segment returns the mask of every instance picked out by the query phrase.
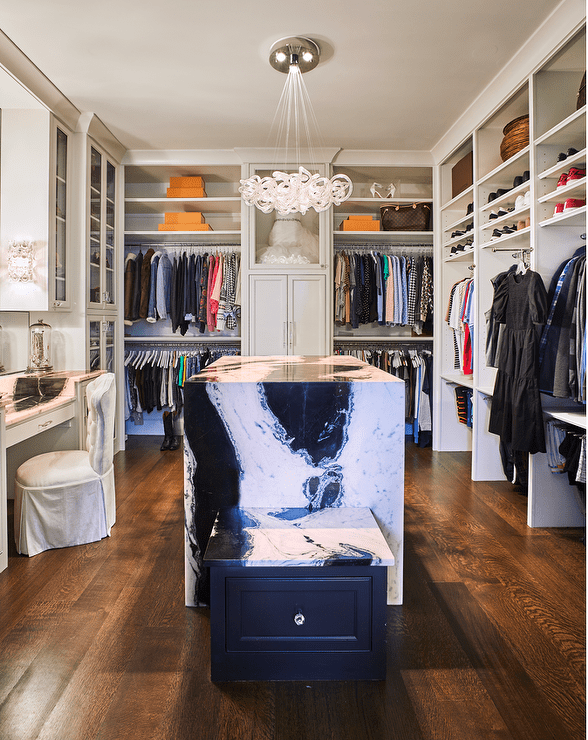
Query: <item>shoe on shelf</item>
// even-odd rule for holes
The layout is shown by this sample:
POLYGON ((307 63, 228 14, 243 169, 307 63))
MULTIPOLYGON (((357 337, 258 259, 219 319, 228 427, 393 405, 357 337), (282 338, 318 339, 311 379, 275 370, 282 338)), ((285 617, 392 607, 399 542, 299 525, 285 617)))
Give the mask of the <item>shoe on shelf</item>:
POLYGON ((474 225, 472 224, 474 223, 469 223, 466 227, 464 233, 466 233, 472 230, 474 225))
POLYGON ((525 220, 525 225, 526 227, 530 227, 531 223, 531 217, 529 216, 527 216, 525 220))
POLYGON ((502 237, 502 231, 499 229, 494 229, 491 236, 491 240, 494 240, 499 238, 502 237))
POLYGON ((567 177, 567 181, 568 185, 571 181, 582 179, 586 177, 586 173, 585 169, 581 169, 572 167, 569 171, 567 177))
POLYGON ((469 203, 467 207, 466 215, 469 215, 473 213, 473 209, 474 205, 473 202, 471 203, 469 203))
POLYGON ((456 238, 464 235, 465 231, 454 231, 451 235, 451 239, 456 238))
POLYGON ((512 189, 516 188, 523 184, 523 176, 521 175, 522 176, 517 175, 514 179, 513 182, 512 189))
POLYGON ((525 207, 529 207, 531 204, 531 194, 530 190, 529 190, 524 193, 524 203, 525 207))
POLYGON ((511 226, 507 226, 503 227, 502 232, 502 233, 506 235, 507 234, 513 233, 518 230, 516 224, 512 224, 511 226))
POLYGON ((517 223, 517 231, 526 228, 526 221, 524 220, 519 220, 517 223))
POLYGON ((568 210, 582 207, 586 205, 585 199, 578 199, 570 198, 565 201, 564 206, 564 211, 568 210))
POLYGON ((496 213, 497 212, 491 211, 489 215, 489 220, 497 219, 498 218, 498 214, 496 213))
POLYGON ((496 192, 491 192, 488 197, 488 203, 492 202, 497 196, 496 192))
POLYGON ((557 203, 554 209, 554 213, 553 214, 554 216, 559 214, 563 212, 564 208, 564 204, 562 203, 557 203))
POLYGON ((517 196, 515 203, 515 211, 522 210, 525 206, 525 197, 522 193, 521 195, 517 196))
POLYGON ((567 150, 567 153, 560 153, 557 160, 558 162, 563 161, 568 157, 578 153, 578 150, 572 147, 567 150))
POLYGON ((562 173, 560 176, 555 189, 559 189, 565 187, 567 184, 567 180, 568 176, 567 173, 562 173))
POLYGON ((504 216, 508 215, 509 211, 506 208, 502 207, 501 207, 498 212, 497 215, 499 218, 504 216))
POLYGON ((496 191, 496 198, 498 198, 505 194, 509 192, 510 189, 506 188, 503 189, 501 188, 496 191))
POLYGON ((530 180, 530 172, 529 170, 525 170, 523 174, 523 182, 526 182, 530 180))

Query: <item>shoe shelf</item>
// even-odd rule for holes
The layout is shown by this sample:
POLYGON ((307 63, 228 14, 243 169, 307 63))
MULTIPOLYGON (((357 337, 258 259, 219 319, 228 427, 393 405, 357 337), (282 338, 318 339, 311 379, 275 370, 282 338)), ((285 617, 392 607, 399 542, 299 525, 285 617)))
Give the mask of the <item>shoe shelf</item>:
POLYGON ((545 133, 535 139, 535 146, 547 145, 560 147, 560 150, 567 150, 570 146, 579 150, 585 148, 586 114, 586 107, 584 106, 578 110, 575 111, 545 133))
POLYGON ((573 181, 565 186, 550 192, 538 198, 538 203, 556 203, 563 202, 568 198, 578 194, 582 193, 581 197, 585 197, 586 185, 586 177, 584 177, 573 181))
POLYGON ((530 146, 527 146, 478 180, 477 185, 492 190, 496 187, 509 187, 509 185, 517 175, 522 175, 524 171, 529 170, 529 162, 530 146))
POLYGON ((569 226, 585 228, 586 222, 586 205, 577 208, 573 208, 539 222, 539 227, 560 226, 569 226))
POLYGON ((444 254, 443 260, 445 263, 452 262, 471 262, 473 258, 474 250, 474 246, 472 245, 461 251, 452 254, 448 251, 444 254))
POLYGON ((482 238, 486 240, 492 233, 494 229, 510 225, 513 221, 516 225, 517 221, 524 220, 520 217, 527 217, 530 212, 530 206, 525 206, 523 208, 509 212, 505 215, 495 219, 490 220, 481 226, 482 238))
POLYGON ((496 239, 492 239, 485 243, 481 244, 481 249, 494 249, 499 248, 502 252, 502 247, 508 243, 507 250, 517 251, 523 249, 530 249, 530 240, 531 226, 513 232, 509 234, 504 234, 496 239))
POLYGON ((539 180, 548 179, 553 179, 558 180, 561 174, 573 166, 585 168, 586 158, 586 148, 583 148, 575 154, 567 157, 563 160, 557 162, 543 171, 539 172, 537 176, 539 180))

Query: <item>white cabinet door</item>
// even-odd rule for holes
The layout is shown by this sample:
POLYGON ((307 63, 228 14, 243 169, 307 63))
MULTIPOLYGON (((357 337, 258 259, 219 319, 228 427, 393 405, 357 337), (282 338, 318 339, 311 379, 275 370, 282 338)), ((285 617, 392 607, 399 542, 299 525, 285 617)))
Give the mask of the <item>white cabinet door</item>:
POLYGON ((288 282, 288 297, 289 309, 288 322, 289 354, 300 355, 327 355, 326 336, 325 297, 326 279, 324 275, 290 275, 288 282))
POLYGON ((322 275, 254 275, 250 276, 250 355, 275 355, 298 354, 315 355, 326 354, 326 318, 325 313, 326 277, 322 275))

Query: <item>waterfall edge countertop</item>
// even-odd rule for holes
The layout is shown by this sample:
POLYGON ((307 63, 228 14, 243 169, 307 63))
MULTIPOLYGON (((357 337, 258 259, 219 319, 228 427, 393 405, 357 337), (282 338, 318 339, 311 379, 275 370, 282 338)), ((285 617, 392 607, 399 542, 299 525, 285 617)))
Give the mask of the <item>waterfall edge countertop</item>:
POLYGON ((363 507, 328 508, 314 511, 302 508, 245 508, 233 507, 219 511, 208 545, 203 563, 208 566, 240 565, 246 567, 268 567, 329 566, 350 564, 394 566, 394 557, 370 509, 363 507))

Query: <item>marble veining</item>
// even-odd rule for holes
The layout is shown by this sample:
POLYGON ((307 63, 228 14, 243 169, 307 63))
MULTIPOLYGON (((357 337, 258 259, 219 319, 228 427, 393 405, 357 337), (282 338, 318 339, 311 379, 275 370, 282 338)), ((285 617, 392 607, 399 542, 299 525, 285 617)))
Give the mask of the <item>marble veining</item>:
POLYGON ((51 411, 74 399, 76 391, 76 383, 98 377, 104 371, 56 371, 42 374, 32 373, 20 373, 8 374, 0 377, 0 404, 5 410, 5 424, 8 428, 13 424, 21 423, 41 413, 51 411))
POLYGON ((394 566, 394 557, 370 510, 366 508, 328 508, 317 511, 305 509, 290 509, 244 508, 234 507, 219 511, 205 554, 204 564, 209 566, 232 565, 247 567, 296 567, 319 567, 344 564, 394 566))
POLYGON ((402 568, 404 459, 404 382, 348 355, 325 358, 303 357, 222 358, 185 383, 185 454, 186 604, 207 604, 207 570, 201 560, 218 510, 225 508, 299 508, 314 512, 333 507, 371 508, 395 557, 395 565, 389 569, 388 602, 401 604, 402 568))

